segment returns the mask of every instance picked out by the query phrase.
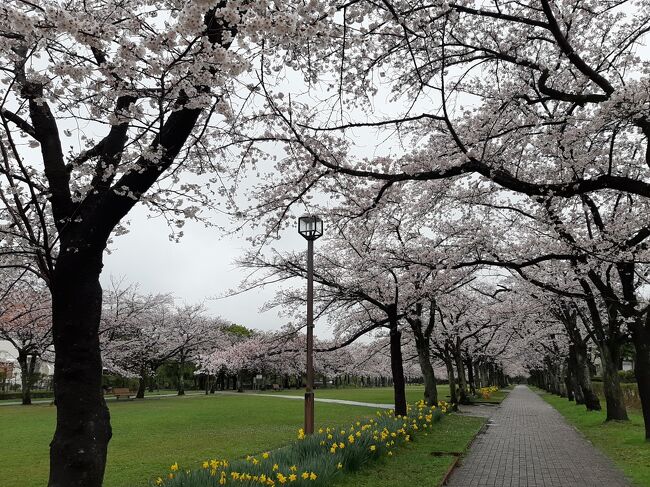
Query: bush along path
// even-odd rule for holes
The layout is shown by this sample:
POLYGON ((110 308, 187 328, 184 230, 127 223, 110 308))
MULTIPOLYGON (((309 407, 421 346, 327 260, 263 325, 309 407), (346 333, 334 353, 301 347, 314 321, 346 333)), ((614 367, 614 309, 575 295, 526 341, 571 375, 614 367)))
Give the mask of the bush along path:
POLYGON ((384 457, 391 457, 396 449, 411 441, 413 437, 430 429, 448 413, 448 404, 444 402, 430 408, 422 401, 412 406, 408 405, 406 416, 395 416, 392 410, 377 412, 376 418, 357 422, 344 429, 322 428, 309 437, 300 428, 297 440, 282 448, 237 460, 217 459, 206 459, 198 469, 172 464, 169 473, 151 480, 151 485, 169 487, 212 487, 216 485, 271 486, 290 484, 297 487, 306 486, 331 486, 335 480, 343 477, 346 473, 356 471, 365 465, 384 457))

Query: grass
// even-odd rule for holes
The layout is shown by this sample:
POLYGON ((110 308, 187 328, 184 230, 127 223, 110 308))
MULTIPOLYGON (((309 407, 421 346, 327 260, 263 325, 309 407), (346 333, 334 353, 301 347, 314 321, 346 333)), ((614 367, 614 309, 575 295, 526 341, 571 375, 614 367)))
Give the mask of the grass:
POLYGON ((554 407, 591 442, 613 460, 616 465, 638 486, 650 486, 650 442, 645 441, 643 418, 639 411, 629 411, 630 422, 605 422, 605 411, 587 411, 584 407, 557 396, 537 390, 545 400, 554 407))
MULTIPOLYGON (((294 439, 298 428, 303 424, 303 402, 251 396, 199 396, 192 396, 109 403, 112 419, 114 436, 110 446, 104 487, 133 487, 146 485, 149 478, 168 471, 170 465, 176 461, 185 466, 191 466, 208 457, 238 458, 248 454, 278 447, 294 439)), ((40 487, 46 484, 49 464, 49 445, 55 426, 55 408, 46 405, 0 407, 0 449, 2 453, 2 487, 40 487)), ((333 404, 315 403, 317 424, 344 425, 358 418, 374 415, 374 409, 333 404)))
MULTIPOLYGON (((146 484, 149 478, 167 470, 175 461, 191 467, 206 457, 239 458, 249 453, 276 448, 292 440, 297 429, 302 425, 303 402, 261 396, 252 398, 248 395, 199 395, 183 397, 153 398, 145 400, 109 402, 114 435, 110 445, 104 487, 133 487, 146 484)), ((2 487, 40 487, 46 483, 49 465, 49 443, 54 432, 56 409, 48 404, 28 406, 0 406, 0 449, 3 453, 2 487)), ((316 402, 316 424, 344 425, 363 417, 373 415, 375 411, 369 408, 316 402)), ((343 399, 375 403, 392 403, 392 388, 351 388, 347 389, 322 389, 317 391, 317 397, 343 399)), ((419 446, 434 440, 436 450, 441 450, 447 442, 464 441, 462 434, 449 440, 447 425, 466 421, 472 426, 472 419, 452 417, 441 422, 440 441, 430 438, 409 448, 418 456, 419 446)), ((408 386, 407 391, 408 402, 414 402, 422 398, 423 386, 408 386)), ((448 385, 439 385, 438 390, 441 400, 448 394, 448 385)), ((451 457, 432 458, 433 463, 449 464, 451 457)), ((302 395, 303 391, 282 391, 282 394, 302 395)))
MULTIPOLYGON (((380 481, 375 470, 377 460, 393 456, 409 445, 409 440, 428 439, 429 432, 434 435, 425 456, 416 460, 421 461, 427 476, 433 477, 433 471, 439 476, 444 474, 453 459, 446 455, 448 459, 438 463, 435 470, 429 468, 428 462, 433 460, 431 453, 437 443, 457 434, 455 425, 446 425, 444 433, 439 430, 447 420, 438 407, 433 411, 425 405, 411 409, 408 418, 398 419, 385 411, 372 418, 369 422, 357 423, 341 430, 337 428, 318 431, 312 436, 303 437, 286 448, 271 451, 265 456, 236 461, 231 459, 227 465, 216 462, 212 468, 209 463, 201 468, 187 472, 182 464, 173 479, 161 480, 163 486, 206 487, 215 485, 215 479, 229 479, 233 476, 249 475, 254 476, 263 476, 262 483, 266 483, 269 476, 276 480, 276 486, 282 484, 285 480, 294 485, 331 487, 343 478, 350 476, 361 468, 374 477, 373 483, 380 481), (318 473, 311 479, 302 480, 310 472, 318 473)), ((481 420, 473 422, 476 427, 463 430, 464 441, 459 441, 457 437, 450 441, 448 447, 461 451, 465 448, 467 441, 481 424, 481 420)), ((260 480, 244 479, 242 485, 259 485, 260 480)), ((398 482, 391 482, 391 485, 418 485, 398 482)), ((407 453, 402 459, 410 457, 407 453)), ((461 423, 466 424, 463 417, 461 423)))
POLYGON ((431 430, 427 436, 420 434, 416 435, 414 441, 397 450, 393 457, 383 459, 371 467, 348 475, 336 484, 332 487, 391 487, 424 486, 433 487, 439 485, 455 458, 453 455, 433 455, 433 452, 464 452, 471 440, 485 422, 483 418, 466 417, 453 415, 446 417, 431 430))

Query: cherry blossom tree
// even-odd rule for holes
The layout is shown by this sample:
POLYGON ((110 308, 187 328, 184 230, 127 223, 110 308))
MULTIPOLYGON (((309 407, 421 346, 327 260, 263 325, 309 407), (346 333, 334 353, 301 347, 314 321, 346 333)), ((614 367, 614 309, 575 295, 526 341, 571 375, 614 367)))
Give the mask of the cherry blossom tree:
POLYGON ((49 359, 53 341, 52 332, 51 304, 49 290, 25 281, 19 281, 6 290, 0 300, 0 339, 8 341, 17 351, 17 360, 21 371, 22 405, 31 405, 31 392, 37 373, 36 367, 40 361, 49 359))
MULTIPOLYGON (((433 180, 454 179, 479 192, 499 187, 540 200, 548 222, 574 223, 554 207, 585 208, 591 234, 607 231, 607 240, 621 228, 626 238, 614 246, 622 252, 614 259, 619 282, 612 288, 605 278, 610 260, 598 252, 603 262, 593 266, 577 289, 562 292, 587 297, 591 322, 599 323, 593 304, 605 315, 604 329, 614 327, 599 350, 607 370, 611 419, 627 417, 619 402, 613 363, 629 329, 637 353, 640 396, 648 398, 649 331, 643 301, 635 290, 640 275, 638 260, 628 258, 642 247, 647 234, 642 215, 650 190, 647 183, 649 120, 648 115, 648 60, 639 48, 649 38, 650 8, 645 2, 626 1, 606 5, 596 1, 552 3, 546 0, 512 3, 499 1, 489 6, 469 2, 417 4, 357 2, 347 7, 339 21, 345 32, 335 40, 331 56, 314 61, 309 82, 335 92, 326 99, 303 96, 281 97, 272 64, 262 68, 270 115, 267 127, 292 156, 277 163, 273 176, 254 190, 258 200, 246 215, 251 222, 266 214, 264 236, 272 235, 281 225, 287 208, 320 191, 346 197, 354 213, 393 203, 409 185, 418 184, 425 193, 433 180), (639 208, 620 221, 609 221, 601 215, 616 207, 621 216, 626 196, 639 208), (383 142, 370 149, 354 142, 371 138, 383 142), (372 108, 388 93, 389 109, 379 111, 372 108), (337 73, 335 81, 327 74, 337 73)), ((644 406, 645 424, 650 424, 650 414, 644 406)))
POLYGON ((211 158, 211 143, 234 124, 235 81, 247 68, 266 42, 274 50, 279 44, 302 45, 302 39, 319 37, 318 21, 334 14, 337 8, 325 2, 311 2, 309 6, 235 0, 178 2, 171 0, 155 0, 147 3, 98 1, 58 4, 44 1, 26 2, 11 0, 0 9, 0 55, 3 77, 0 83, 4 171, 25 185, 24 193, 38 189, 37 201, 47 198, 56 231, 57 259, 49 264, 53 306, 57 426, 51 446, 50 486, 101 486, 111 432, 108 413, 102 397, 99 328, 102 300, 99 282, 103 253, 112 235, 125 231, 121 222, 137 202, 145 200, 153 210, 164 213, 175 226, 187 218, 198 218, 199 208, 209 206, 210 184, 218 184, 217 166, 211 158), (181 168, 210 175, 198 183, 189 180, 177 185, 181 168))
POLYGON ((175 363, 178 375, 178 395, 184 395, 184 373, 185 365, 190 363, 198 365, 201 356, 222 346, 223 338, 227 324, 223 319, 208 316, 203 304, 187 305, 175 305, 171 294, 139 294, 137 285, 121 286, 121 282, 114 282, 111 289, 105 294, 100 333, 102 350, 102 359, 105 369, 125 377, 139 377, 138 399, 144 397, 147 380, 163 363, 175 363))

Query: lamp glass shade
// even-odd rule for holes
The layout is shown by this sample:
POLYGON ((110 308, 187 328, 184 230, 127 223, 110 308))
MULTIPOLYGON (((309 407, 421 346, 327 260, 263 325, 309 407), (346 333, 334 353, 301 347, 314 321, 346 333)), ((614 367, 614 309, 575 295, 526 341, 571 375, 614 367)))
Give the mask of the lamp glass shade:
POLYGON ((323 222, 321 218, 317 216, 301 216, 298 221, 298 231, 305 239, 310 240, 315 240, 323 235, 323 222))

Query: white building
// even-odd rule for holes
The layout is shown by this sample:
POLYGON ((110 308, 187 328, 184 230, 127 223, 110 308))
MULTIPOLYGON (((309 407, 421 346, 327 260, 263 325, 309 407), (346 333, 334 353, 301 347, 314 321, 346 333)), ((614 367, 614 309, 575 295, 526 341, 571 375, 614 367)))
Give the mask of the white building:
MULTIPOLYGON (((6 341, 0 340, 0 363, 9 363, 13 364, 12 377, 7 377, 6 380, 8 384, 20 384, 21 380, 21 374, 17 359, 17 351, 10 342, 6 341)), ((54 364, 38 360, 37 365, 36 372, 44 376, 52 376, 54 372, 54 364)))

